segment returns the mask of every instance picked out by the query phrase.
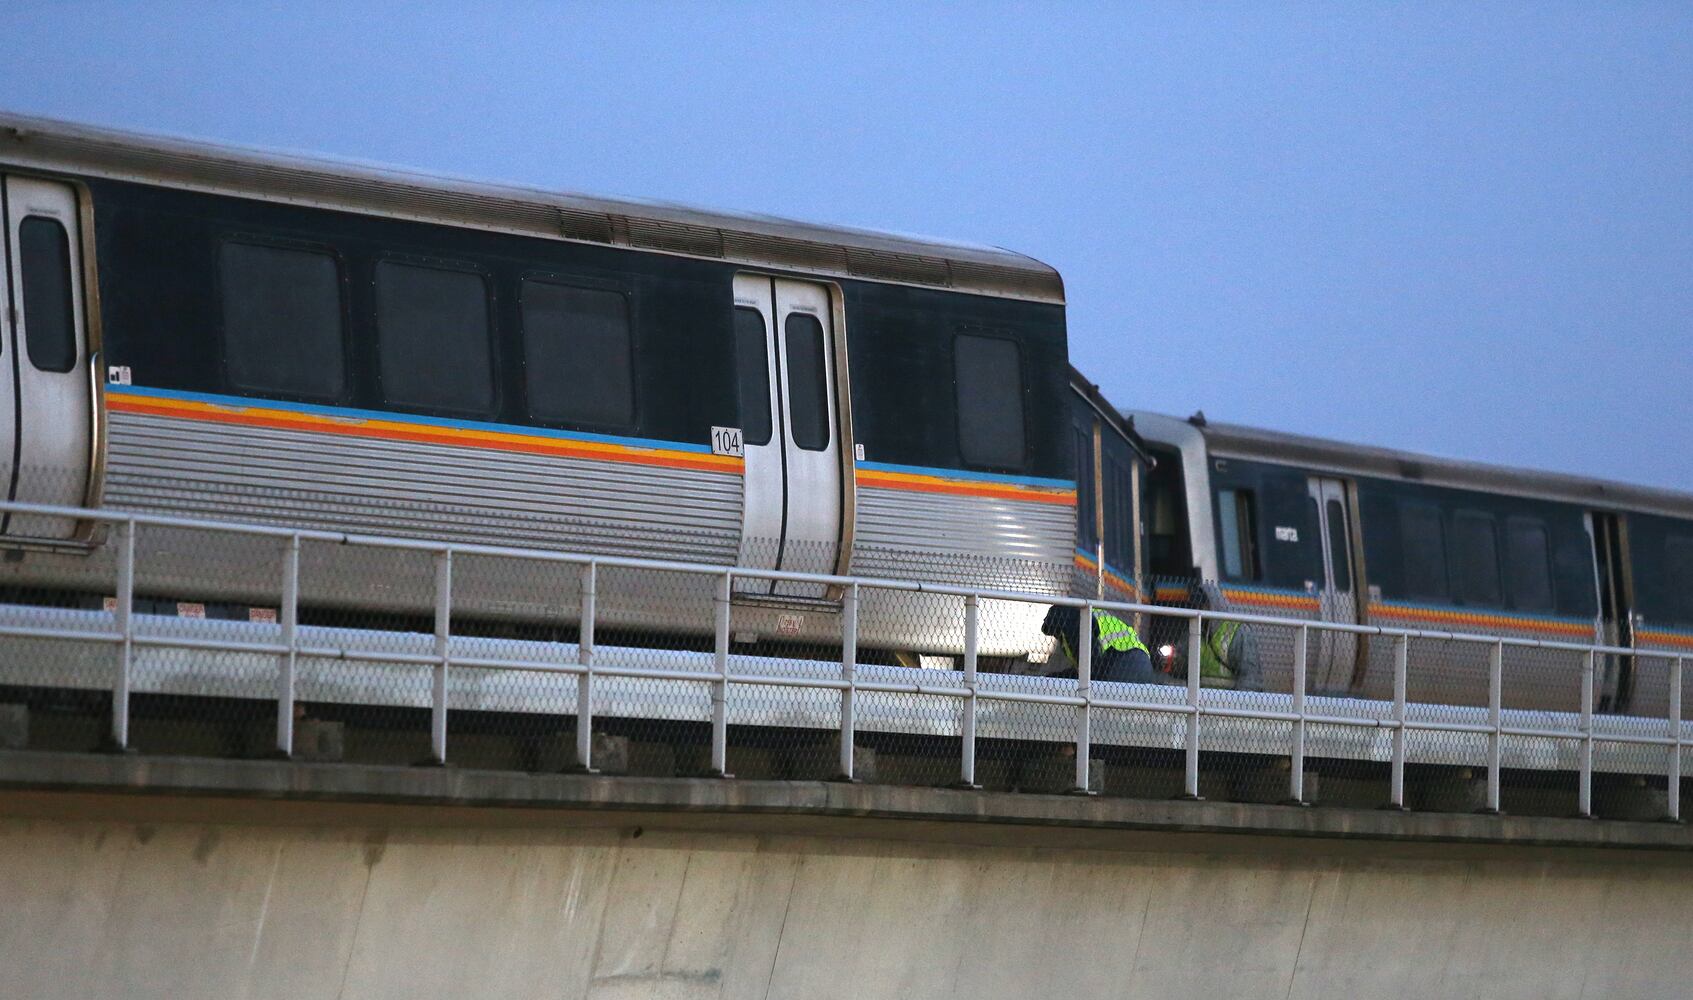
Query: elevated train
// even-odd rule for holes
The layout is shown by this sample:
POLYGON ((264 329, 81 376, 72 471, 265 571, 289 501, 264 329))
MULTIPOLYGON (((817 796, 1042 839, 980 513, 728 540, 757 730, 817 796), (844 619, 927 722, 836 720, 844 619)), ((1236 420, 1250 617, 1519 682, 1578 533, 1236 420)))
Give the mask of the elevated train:
MULTIPOLYGON (((1150 586, 1163 603, 1186 604, 1200 580, 1230 608, 1300 618, 1629 647, 1642 655, 1609 657, 1597 665, 1597 709, 1655 715, 1667 707, 1668 656, 1693 653, 1693 495, 1580 477, 1490 466, 1212 422, 1136 412, 1129 415, 1157 463, 1147 476, 1143 528, 1150 586)), ((1308 663, 1308 682, 1315 693, 1391 699, 1393 666, 1388 645, 1329 637, 1314 644, 1308 663)), ((1490 670, 1485 646, 1426 643, 1413 645, 1410 672, 1412 700, 1486 705, 1490 670)), ((1580 662, 1569 653, 1511 650, 1504 667, 1506 706, 1568 710, 1579 706, 1580 662)), ((1268 665, 1281 674, 1268 685, 1285 690, 1291 638, 1284 634, 1268 665)))
MULTIPOLYGON (((0 115, 0 193, 8 303, 0 344, 0 460, 8 500, 121 508, 401 536, 1183 603, 1207 582, 1226 606, 1306 617, 1693 650, 1693 496, 1460 463, 1116 409, 1067 362, 1062 280, 1051 267, 1005 250, 754 217, 484 185, 0 115)), ((33 599, 100 601, 115 579, 113 545, 93 524, 21 514, 0 518, 0 589, 33 599)), ((160 598, 262 609, 280 596, 274 552, 234 542, 212 553, 151 530, 141 540, 139 592, 160 598)), ((431 567, 314 547, 303 570, 316 611, 428 616, 431 567)), ((467 619, 571 626, 580 597, 574 572, 484 573, 470 560, 454 571, 455 613, 467 619)), ((739 581, 736 636, 796 644, 838 639, 839 594, 821 586, 739 581)), ((896 661, 957 654, 964 638, 956 601, 881 593, 864 608, 861 644, 896 661)), ((710 619, 708 585, 660 588, 609 572, 598 583, 601 621, 650 633, 685 632, 710 619)), ((1313 690, 1378 698, 1391 680, 1379 644, 1323 640, 1311 672, 1313 690)), ((1037 607, 984 608, 981 651, 1001 670, 1044 670, 1037 607)), ((1430 700, 1485 701, 1485 663, 1424 651, 1413 673, 1430 700)), ((1513 664, 1513 696, 1524 707, 1575 705, 1569 661, 1513 664)), ((1644 710, 1663 699, 1640 658, 1605 663, 1603 708, 1644 710)), ((1270 648, 1272 685, 1289 658, 1270 648)))
MULTIPOLYGON (((1004 250, 753 217, 476 184, 0 115, 0 176, 11 318, 0 346, 0 456, 11 501, 119 508, 448 540, 1066 593, 1106 571, 1078 559, 1070 434, 1088 420, 1100 425, 1112 457, 1132 449, 1124 422, 1067 364, 1062 280, 1050 266, 1004 250)), ((110 541, 85 522, 19 515, 0 521, 0 583, 15 592, 109 593, 115 569, 110 541)), ((143 533, 139 593, 256 608, 279 598, 274 559, 259 551, 184 552, 165 532, 143 533)), ((430 568, 313 550, 304 571, 315 602, 391 614, 427 614, 430 568)), ((503 579, 466 564, 455 576, 455 613, 474 618, 571 622, 579 595, 572 574, 503 579)), ((838 633, 839 595, 821 586, 738 581, 736 634, 822 641, 838 633)), ((651 594, 611 572, 600 581, 598 606, 605 622, 664 632, 708 621, 709 585, 651 594)), ((961 648, 961 624, 914 597, 908 609, 865 608, 862 642, 891 652, 946 653, 961 648)), ((1022 661, 1039 626, 1022 605, 983 615, 982 653, 1022 661)))

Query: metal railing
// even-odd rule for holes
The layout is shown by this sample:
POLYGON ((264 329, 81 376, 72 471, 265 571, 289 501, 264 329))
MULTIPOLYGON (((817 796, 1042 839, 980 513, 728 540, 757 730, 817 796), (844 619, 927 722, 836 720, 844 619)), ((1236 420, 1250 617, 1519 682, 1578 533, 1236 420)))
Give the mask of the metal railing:
POLYGON ((152 648, 275 659, 275 751, 285 756, 294 752, 298 670, 303 660, 410 666, 430 671, 428 750, 434 763, 448 763, 452 678, 460 671, 526 672, 574 679, 575 765, 594 770, 595 688, 621 678, 709 685, 709 773, 727 777, 733 691, 770 688, 838 693, 838 769, 841 779, 855 778, 861 699, 874 693, 947 699, 958 708, 958 784, 977 788, 977 754, 983 715, 999 705, 1070 709, 1076 792, 1094 789, 1095 720, 1102 713, 1136 713, 1173 722, 1179 731, 1183 795, 1200 797, 1205 729, 1232 721, 1286 725, 1287 801, 1304 804, 1310 734, 1316 726, 1387 734, 1388 805, 1404 809, 1411 738, 1419 734, 1447 734, 1485 739, 1485 810, 1500 810, 1504 745, 1513 737, 1575 746, 1579 814, 1592 816, 1596 743, 1662 748, 1668 818, 1679 819, 1685 735, 1681 716, 1684 656, 1613 646, 1294 619, 1226 610, 1202 610, 914 582, 449 542, 217 521, 147 513, 3 503, 0 510, 109 525, 116 568, 109 627, 0 622, 0 638, 102 644, 115 650, 108 742, 117 749, 131 746, 131 705, 137 657, 152 648), (142 630, 136 608, 137 534, 152 528, 274 539, 282 552, 275 572, 280 603, 271 640, 142 630), (432 642, 428 652, 318 641, 301 623, 301 551, 308 544, 420 554, 433 561, 432 642), (454 630, 455 561, 473 557, 577 568, 576 642, 556 644, 565 656, 476 655, 460 648, 454 630), (711 638, 708 671, 601 656, 595 640, 603 573, 616 569, 682 575, 709 583, 713 610, 710 622, 687 623, 711 638), (737 580, 822 585, 840 596, 838 670, 737 670, 732 620, 737 580), (1046 679, 1037 687, 987 683, 977 655, 982 608, 991 602, 1079 608, 1082 633, 1074 679, 1046 679), (858 639, 862 601, 871 593, 940 595, 962 604, 962 647, 957 670, 860 669, 858 639), (1186 676, 1179 697, 1146 685, 1096 681, 1093 676, 1093 610, 1124 616, 1143 615, 1186 620, 1186 676), (1201 685, 1202 643, 1210 620, 1293 631, 1292 683, 1286 697, 1239 697, 1201 685), (1481 719, 1413 717, 1407 695, 1413 643, 1455 643, 1487 652, 1489 699, 1481 719), (1307 671, 1314 632, 1385 640, 1392 645, 1392 700, 1355 710, 1333 698, 1308 697, 1307 671), (1598 662, 1610 657, 1659 657, 1669 665, 1667 712, 1654 723, 1598 731, 1594 697, 1598 662), (1580 703, 1574 714, 1515 713, 1504 708, 1506 652, 1523 649, 1568 655, 1580 672, 1580 703))

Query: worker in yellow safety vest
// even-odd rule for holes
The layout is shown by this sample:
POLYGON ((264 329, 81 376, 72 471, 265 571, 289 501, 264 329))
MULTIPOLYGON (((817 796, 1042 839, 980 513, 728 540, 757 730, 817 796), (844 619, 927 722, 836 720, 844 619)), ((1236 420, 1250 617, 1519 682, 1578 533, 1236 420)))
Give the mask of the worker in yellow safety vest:
MULTIPOLYGON (((1204 623, 1204 633, 1201 648, 1201 679, 1209 686, 1227 686, 1242 690, 1261 690, 1261 671, 1256 642, 1252 632, 1240 622, 1207 618, 1204 623)), ((1203 588, 1198 603, 1202 609, 1212 604, 1212 597, 1203 588)))
MULTIPOLYGON (((1093 609, 1093 645, 1090 668, 1090 679, 1097 680, 1149 683, 1165 683, 1165 679, 1152 669, 1150 653, 1133 626, 1104 610, 1093 609)), ((1080 609, 1070 606, 1054 605, 1048 612, 1042 625, 1043 633, 1057 638, 1060 647, 1071 661, 1072 667, 1058 676, 1076 676, 1079 662, 1076 652, 1080 628, 1080 609)))

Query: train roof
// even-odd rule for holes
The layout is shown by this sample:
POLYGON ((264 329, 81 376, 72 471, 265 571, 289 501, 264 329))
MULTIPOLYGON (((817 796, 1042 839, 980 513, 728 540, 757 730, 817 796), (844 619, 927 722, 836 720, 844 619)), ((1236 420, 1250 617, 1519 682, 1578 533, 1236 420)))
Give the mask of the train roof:
POLYGON ((1103 396, 1097 384, 1093 383, 1071 364, 1069 374, 1072 391, 1082 398, 1089 407, 1103 419, 1112 430, 1125 440, 1142 464, 1149 469, 1155 466, 1155 460, 1147 449, 1145 439, 1135 430, 1133 419, 1126 416, 1103 396))
POLYGON ((0 112, 0 163, 48 171, 85 175, 549 238, 740 263, 747 265, 1060 304, 1064 298, 1062 279, 1052 266, 1007 250, 952 241, 677 206, 484 183, 368 164, 226 146, 0 112))
POLYGON ((1179 444, 1182 434, 1202 437, 1209 455, 1274 462, 1310 469, 1553 500, 1605 510, 1636 511, 1693 519, 1693 493, 1537 470, 1494 465, 1204 420, 1201 414, 1186 419, 1151 413, 1130 413, 1138 430, 1153 440, 1179 444))

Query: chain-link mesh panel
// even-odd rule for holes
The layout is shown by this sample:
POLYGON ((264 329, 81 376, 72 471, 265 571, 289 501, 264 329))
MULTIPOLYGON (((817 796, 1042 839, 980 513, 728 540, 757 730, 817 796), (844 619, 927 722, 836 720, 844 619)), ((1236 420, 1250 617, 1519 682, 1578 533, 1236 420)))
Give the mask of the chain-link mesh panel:
MULTIPOLYGON (((297 760, 413 764, 444 758, 450 766, 671 776, 724 770, 744 778, 811 780, 843 776, 842 727, 851 729, 855 779, 927 786, 960 782, 971 732, 974 783, 992 789, 1061 793, 1075 788, 1080 684, 1047 619, 1053 595, 1078 586, 1073 565, 960 553, 919 571, 916 551, 881 550, 851 569, 907 568, 911 586, 858 588, 852 625, 852 589, 832 582, 764 580, 744 570, 726 591, 721 571, 593 565, 574 558, 392 547, 303 536, 294 561, 289 537, 142 524, 134 529, 133 606, 124 650, 119 575, 124 529, 95 529, 88 553, 33 550, 0 563, 0 745, 89 750, 119 731, 142 753, 257 757, 289 749, 297 760), (968 574, 970 584, 1036 591, 1030 600, 982 599, 973 605, 934 586, 968 574), (972 633, 976 655, 974 712, 964 664, 972 633), (285 597, 299 594, 292 647, 285 597), (128 700, 113 702, 125 661, 128 700)), ((1200 656, 1189 653, 1187 618, 1123 612, 1150 650, 1154 673, 1123 681, 1096 660, 1089 715, 1089 789, 1107 794, 1164 797, 1185 792, 1189 671, 1199 672, 1200 795, 1217 800, 1371 806, 1389 799, 1398 639, 1324 629, 1305 604, 1288 598, 1287 623, 1231 625, 1217 616, 1287 597, 1156 581, 1152 593, 1164 605, 1207 609, 1200 656), (1301 735, 1304 760, 1296 790, 1292 759, 1301 735), (1294 689, 1302 622, 1304 688, 1294 689)), ((1592 771, 1590 810, 1601 817, 1654 818, 1671 810, 1674 657, 1660 652, 1596 655, 1521 644, 1415 637, 1405 645, 1405 800, 1413 809, 1484 809, 1496 747, 1501 808, 1517 814, 1569 815, 1580 810, 1583 767, 1592 771), (1582 680, 1592 678, 1592 740, 1582 730, 1582 680), (1489 706, 1497 648, 1500 709, 1489 706)), ((832 546, 736 539, 726 558, 826 574, 841 567, 832 546)), ((530 542, 545 532, 519 518, 446 529, 453 504, 438 512, 444 537, 478 532, 477 541, 530 542)), ((239 497, 265 521, 292 520, 303 498, 247 489, 239 497)), ((654 538, 634 530, 618 553, 647 555, 654 538)))
POLYGON ((1675 729, 1670 720, 1669 690, 1675 667, 1674 656, 1643 654, 1622 658, 1611 678, 1601 674, 1597 684, 1613 693, 1613 703, 1625 712, 1603 712, 1594 717, 1592 813, 1603 818, 1652 821, 1664 818, 1671 814, 1668 791, 1675 750, 1661 742, 1674 739, 1675 729))
MULTIPOLYGON (((337 759, 335 743, 339 736, 339 760, 388 765, 408 765, 432 761, 435 756, 430 734, 437 653, 435 611, 437 578, 442 572, 438 555, 423 551, 375 549, 350 550, 333 542, 306 541, 301 552, 298 652, 296 659, 296 753, 303 758, 337 759), (367 596, 361 601, 323 600, 324 592, 338 593, 355 572, 365 580, 367 596)), ((462 679, 450 669, 445 679, 451 685, 462 679)))
POLYGON ((1353 723, 1309 721, 1305 725, 1304 767, 1301 794, 1307 804, 1332 807, 1373 808, 1389 803, 1393 731, 1384 725, 1393 719, 1392 700, 1396 639, 1386 636, 1363 634, 1347 635, 1345 643, 1323 644, 1318 633, 1312 631, 1310 661, 1315 670, 1304 708, 1309 719, 1348 719, 1353 723))

